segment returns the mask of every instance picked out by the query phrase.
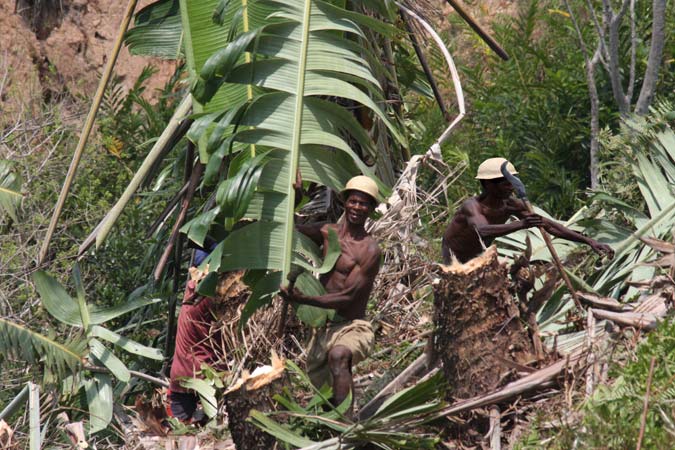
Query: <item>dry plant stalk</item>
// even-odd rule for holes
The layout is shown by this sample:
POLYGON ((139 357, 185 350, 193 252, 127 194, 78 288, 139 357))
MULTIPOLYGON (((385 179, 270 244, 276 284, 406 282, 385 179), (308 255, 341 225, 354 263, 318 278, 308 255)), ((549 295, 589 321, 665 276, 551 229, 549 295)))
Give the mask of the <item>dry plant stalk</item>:
POLYGON ((383 263, 379 273, 371 296, 377 303, 377 315, 375 320, 381 320, 393 326, 391 331, 396 330, 398 341, 409 338, 419 333, 423 298, 416 298, 413 294, 430 285, 432 277, 429 257, 431 244, 417 235, 421 225, 420 217, 431 218, 430 225, 447 219, 448 211, 445 193, 448 185, 453 183, 464 171, 466 165, 461 165, 451 168, 442 162, 432 158, 416 158, 408 166, 395 187, 387 205, 382 205, 377 209, 384 214, 378 221, 369 223, 367 229, 375 238, 383 250, 383 263), (421 189, 416 183, 419 171, 424 167, 436 174, 436 183, 427 190, 421 189))
POLYGON ((646 387, 646 391, 644 400, 643 405, 643 411, 641 417, 641 422, 636 450, 640 450, 642 446, 642 443, 644 435, 648 410, 649 399, 654 370, 655 368, 656 357, 652 357, 651 359, 647 382, 646 387))

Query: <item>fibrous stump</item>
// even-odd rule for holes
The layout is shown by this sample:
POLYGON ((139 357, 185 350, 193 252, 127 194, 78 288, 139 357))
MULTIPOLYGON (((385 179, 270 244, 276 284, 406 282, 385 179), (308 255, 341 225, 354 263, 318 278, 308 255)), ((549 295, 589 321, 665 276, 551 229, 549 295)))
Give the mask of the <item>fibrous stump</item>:
POLYGON ((276 403, 273 399, 274 395, 282 391, 283 385, 284 362, 272 353, 272 365, 260 367, 250 374, 245 372, 239 380, 226 392, 224 399, 228 417, 228 426, 237 450, 272 450, 276 444, 276 439, 247 421, 252 409, 265 413, 276 410, 276 403))
POLYGON ((519 310, 509 291, 508 271, 505 265, 498 262, 496 249, 493 245, 483 254, 464 264, 456 262, 449 266, 443 266, 434 288, 435 310, 434 354, 440 361, 449 386, 449 394, 456 398, 468 398, 494 389, 509 381, 516 365, 525 364, 533 359, 533 348, 528 333, 519 316, 519 310))

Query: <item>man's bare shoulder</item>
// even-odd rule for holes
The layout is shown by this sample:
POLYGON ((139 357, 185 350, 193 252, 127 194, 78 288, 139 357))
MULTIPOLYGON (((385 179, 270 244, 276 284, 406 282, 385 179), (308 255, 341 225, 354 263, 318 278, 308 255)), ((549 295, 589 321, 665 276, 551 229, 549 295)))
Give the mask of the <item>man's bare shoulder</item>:
POLYGON ((377 240, 371 236, 369 234, 364 240, 366 244, 367 248, 367 252, 370 253, 377 255, 378 256, 378 258, 381 253, 381 248, 377 240))
POLYGON ((480 196, 473 196, 468 198, 463 202, 458 210, 461 213, 467 215, 471 215, 480 210, 480 196))
POLYGON ((361 243, 362 252, 358 259, 360 260, 360 264, 367 268, 368 271, 379 271, 380 262, 382 251, 376 239, 371 236, 366 236, 361 243))

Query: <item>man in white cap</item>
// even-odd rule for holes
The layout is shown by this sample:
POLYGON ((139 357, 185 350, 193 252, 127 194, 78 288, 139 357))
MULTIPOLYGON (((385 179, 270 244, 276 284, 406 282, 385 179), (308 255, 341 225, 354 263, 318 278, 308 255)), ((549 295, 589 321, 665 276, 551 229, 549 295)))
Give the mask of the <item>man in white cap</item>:
POLYGON ((373 180, 365 176, 356 176, 349 181, 341 194, 345 209, 345 219, 337 224, 323 224, 297 225, 298 230, 326 249, 328 244, 328 232, 331 228, 337 233, 341 249, 341 253, 333 269, 319 279, 328 293, 320 296, 308 296, 296 289, 291 292, 286 288, 281 287, 281 295, 289 301, 335 310, 336 314, 324 327, 316 329, 308 346, 307 369, 314 386, 321 387, 325 382, 333 387, 333 403, 338 406, 346 399, 353 387, 352 367, 369 355, 374 343, 374 335, 371 323, 365 319, 366 307, 379 268, 381 251, 377 243, 365 230, 365 222, 377 204, 378 188, 373 180))
MULTIPOLYGON (((442 255, 444 264, 450 264, 453 256, 463 263, 482 253, 484 248, 492 243, 493 239, 523 229, 535 227, 542 227, 550 234, 564 239, 589 245, 598 254, 613 255, 613 251, 608 245, 601 243, 539 215, 529 213, 524 203, 519 199, 512 197, 513 188, 508 180, 503 177, 500 169, 506 158, 490 158, 481 163, 478 169, 476 179, 480 180, 482 187, 482 193, 465 201, 455 214, 446 229, 442 241, 442 255), (519 220, 506 223, 511 216, 516 216, 519 220)), ((509 162, 506 167, 511 174, 517 174, 515 167, 509 162)))

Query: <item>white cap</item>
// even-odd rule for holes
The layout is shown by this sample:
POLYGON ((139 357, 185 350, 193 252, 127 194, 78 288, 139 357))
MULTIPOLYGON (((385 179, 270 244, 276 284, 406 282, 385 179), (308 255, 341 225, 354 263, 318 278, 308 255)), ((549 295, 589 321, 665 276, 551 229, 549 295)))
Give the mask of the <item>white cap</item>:
POLYGON ((374 180, 366 176, 360 175, 352 178, 348 181, 343 191, 340 193, 343 200, 346 200, 345 196, 346 192, 353 190, 357 191, 362 192, 372 197, 374 201, 377 201, 379 190, 377 185, 374 180))
POLYGON ((490 179, 503 178, 503 175, 501 171, 501 167, 504 162, 508 162, 507 169, 510 173, 514 175, 518 173, 513 165, 504 158, 500 157, 496 157, 494 158, 490 158, 482 162, 479 167, 477 171, 477 175, 474 179, 482 179, 486 180, 490 179))

